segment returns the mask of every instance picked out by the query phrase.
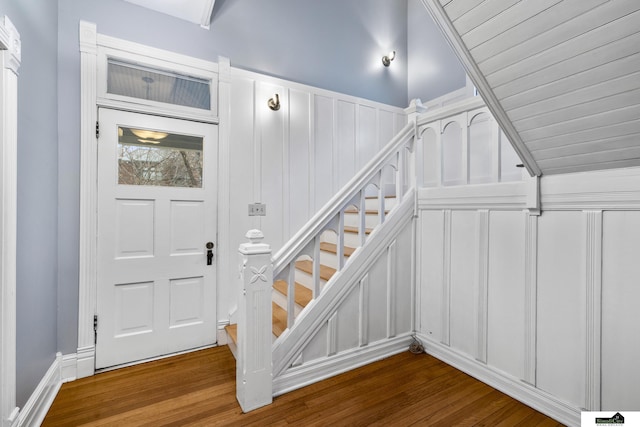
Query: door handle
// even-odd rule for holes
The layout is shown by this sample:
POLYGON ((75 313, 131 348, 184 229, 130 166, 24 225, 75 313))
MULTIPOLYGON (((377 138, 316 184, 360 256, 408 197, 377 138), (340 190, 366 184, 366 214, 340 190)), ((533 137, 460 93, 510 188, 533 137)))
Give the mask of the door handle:
POLYGON ((207 265, 212 265, 214 255, 213 252, 214 245, 212 242, 208 242, 206 243, 207 253, 207 265))

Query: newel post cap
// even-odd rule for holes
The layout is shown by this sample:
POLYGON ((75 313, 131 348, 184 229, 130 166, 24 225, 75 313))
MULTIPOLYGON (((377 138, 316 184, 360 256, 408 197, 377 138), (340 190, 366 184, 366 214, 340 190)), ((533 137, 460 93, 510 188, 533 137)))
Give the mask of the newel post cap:
POLYGON ((244 236, 250 241, 240 245, 239 249, 240 253, 245 254, 252 254, 271 253, 270 245, 265 243, 260 242, 264 239, 264 235, 262 231, 257 229, 250 229, 244 236))

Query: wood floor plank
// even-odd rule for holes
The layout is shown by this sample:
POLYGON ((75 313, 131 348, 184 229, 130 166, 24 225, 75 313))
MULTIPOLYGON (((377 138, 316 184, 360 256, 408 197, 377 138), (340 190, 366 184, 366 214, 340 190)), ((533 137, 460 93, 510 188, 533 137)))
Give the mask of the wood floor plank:
POLYGON ((227 346, 222 346, 99 374, 63 385, 42 425, 46 427, 66 426, 161 426, 165 427, 200 426, 309 426, 470 425, 536 425, 555 426, 559 423, 428 355, 416 355, 406 352, 275 398, 273 404, 246 414, 242 413, 235 397, 235 361, 227 346))

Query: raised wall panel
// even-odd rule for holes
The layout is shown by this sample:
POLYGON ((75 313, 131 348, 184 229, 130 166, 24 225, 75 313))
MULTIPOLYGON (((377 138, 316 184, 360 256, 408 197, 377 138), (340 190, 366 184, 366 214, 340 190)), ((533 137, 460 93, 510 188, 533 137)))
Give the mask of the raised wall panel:
POLYGON ((640 299, 640 288, 638 281, 640 272, 640 211, 610 211, 603 214, 602 284, 602 368, 601 383, 602 389, 601 410, 638 410, 640 406, 640 371, 637 367, 640 359, 640 324, 638 320, 638 303, 640 299))
POLYGON ((153 200, 137 200, 119 199, 115 201, 116 205, 115 246, 115 258, 147 257, 154 256, 154 236, 155 216, 154 212, 155 204, 153 200))
POLYGON ((463 130, 457 122, 449 122, 443 130, 441 137, 442 145, 443 185, 459 185, 464 183, 463 158, 463 138, 462 134, 463 130))
POLYGON ((400 234, 396 241, 396 249, 394 252, 395 257, 390 261, 395 265, 394 284, 394 296, 391 301, 394 305, 393 311, 395 315, 394 323, 395 329, 395 335, 397 335, 411 331, 413 311, 409 308, 413 305, 412 266, 411 260, 412 258, 412 237, 413 227, 409 223, 400 234))
POLYGON ((115 295, 115 321, 114 336, 119 337, 152 332, 154 323, 154 282, 145 282, 141 283, 117 284, 114 289, 115 295))
POLYGON ((337 312, 337 347, 336 349, 338 353, 342 351, 348 350, 359 346, 359 291, 358 287, 354 287, 347 297, 344 299, 337 312))
POLYGON ((169 321, 169 327, 174 328, 201 323, 203 322, 204 304, 204 281, 203 277, 194 277, 192 278, 173 279, 169 281, 169 286, 170 290, 169 295, 170 312, 169 321))
POLYGON ((578 211, 559 212, 555 211, 546 211, 539 218, 537 289, 538 293, 537 366, 537 387, 575 406, 582 407, 585 401, 586 345, 586 330, 585 323, 586 315, 585 262, 586 226, 584 214, 578 211))
POLYGON ((394 113, 390 111, 380 110, 378 114, 378 151, 388 144, 395 135, 395 117, 394 113))
POLYGON ((337 167, 339 188, 341 188, 357 173, 356 166, 356 104, 344 101, 338 101, 337 106, 337 133, 338 139, 337 143, 338 161, 337 167))
POLYGON ((310 341, 308 345, 306 345, 302 353, 302 362, 304 363, 319 359, 324 358, 328 356, 328 348, 327 343, 328 327, 326 322, 318 330, 318 331, 310 341))
MULTIPOLYGON (((260 154, 259 159, 261 164, 260 173, 260 181, 257 185, 261 190, 261 197, 259 201, 267 204, 267 213, 270 217, 270 221, 261 221, 261 229, 271 245, 279 248, 284 242, 284 223, 283 219, 285 204, 284 189, 285 173, 284 160, 287 147, 285 147, 285 123, 282 111, 273 111, 268 108, 260 108, 258 112, 260 117, 259 142, 258 150, 260 154)), ((260 105, 266 105, 268 100, 276 93, 283 94, 283 87, 260 83, 257 89, 256 99, 260 105)), ((281 95, 281 103, 286 102, 285 95, 281 95)))
POLYGON ((319 210, 334 194, 333 184, 334 172, 333 152, 334 122, 334 104, 333 99, 327 97, 316 95, 314 98, 315 105, 314 109, 315 113, 314 132, 314 153, 315 175, 314 179, 315 185, 315 211, 319 210))
POLYGON ((500 182, 517 181, 522 180, 522 169, 517 167, 518 164, 521 164, 521 160, 516 153, 504 132, 500 129, 500 160, 501 164, 500 169, 500 182))
POLYGON ((368 294, 369 306, 368 323, 369 342, 372 343, 387 338, 387 273, 386 250, 378 258, 368 274, 368 284, 370 288, 368 294))
POLYGON ((477 283, 478 233, 477 213, 473 211, 453 211, 451 215, 451 265, 450 338, 450 343, 452 347, 473 357, 476 352, 475 344, 477 319, 476 290, 477 283))
POLYGON ((377 137, 376 114, 376 110, 372 107, 360 105, 357 112, 358 131, 357 146, 357 170, 360 170, 370 160, 374 157, 377 152, 377 137))
POLYGON ((440 160, 437 136, 436 131, 430 127, 422 134, 423 152, 423 182, 425 187, 433 187, 438 186, 440 180, 438 176, 440 169, 440 160))
POLYGON ((525 216, 520 211, 491 211, 490 216, 489 235, 488 316, 488 351, 487 364, 511 375, 517 378, 524 378, 525 282, 525 216))
POLYGON ((420 323, 417 327, 424 334, 439 342, 442 341, 443 319, 443 298, 444 268, 448 268, 444 264, 444 212, 425 210, 420 213, 420 235, 418 241, 421 246, 420 251, 421 257, 419 261, 421 268, 420 286, 421 286, 419 311, 420 315, 420 323))
POLYGON ((311 215, 310 205, 311 189, 311 178, 310 173, 314 171, 311 167, 310 136, 311 128, 310 107, 311 98, 310 93, 296 90, 289 90, 289 97, 290 108, 293 120, 289 121, 289 181, 290 201, 289 206, 290 212, 289 233, 288 238, 303 226, 311 215))
POLYGON ((254 193, 254 176, 259 165, 255 162, 254 147, 255 118, 254 113, 255 82, 251 79, 234 76, 231 83, 230 109, 234 113, 230 115, 231 123, 229 127, 230 176, 231 190, 229 194, 229 210, 230 214, 229 219, 229 240, 233 251, 229 253, 229 258, 234 261, 229 265, 235 266, 237 247, 246 241, 245 234, 247 230, 258 227, 251 217, 243 214, 247 211, 247 204, 255 201, 259 194, 254 193))
POLYGON ((201 201, 180 201, 172 200, 170 203, 170 225, 171 229, 170 238, 170 251, 171 255, 200 253, 204 252, 204 243, 203 238, 204 234, 205 216, 204 203, 201 201))
POLYGON ((474 117, 468 129, 469 133, 469 182, 473 184, 492 182, 493 151, 492 136, 492 125, 489 113, 480 113, 474 117))

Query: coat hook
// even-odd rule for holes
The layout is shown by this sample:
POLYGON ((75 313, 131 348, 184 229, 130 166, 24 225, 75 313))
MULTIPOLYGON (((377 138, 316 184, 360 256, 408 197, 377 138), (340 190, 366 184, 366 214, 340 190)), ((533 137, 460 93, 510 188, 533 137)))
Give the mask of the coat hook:
POLYGON ((279 96, 276 92, 275 97, 275 101, 274 98, 270 98, 268 101, 268 105, 270 109, 274 111, 278 111, 280 109, 280 105, 279 96))

